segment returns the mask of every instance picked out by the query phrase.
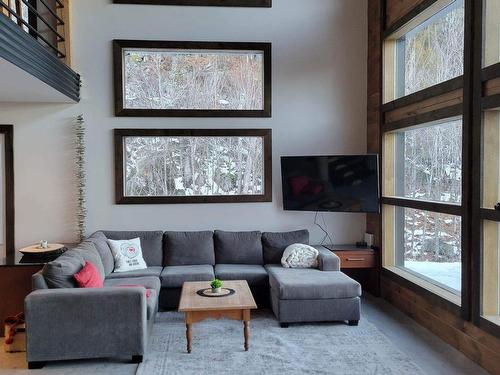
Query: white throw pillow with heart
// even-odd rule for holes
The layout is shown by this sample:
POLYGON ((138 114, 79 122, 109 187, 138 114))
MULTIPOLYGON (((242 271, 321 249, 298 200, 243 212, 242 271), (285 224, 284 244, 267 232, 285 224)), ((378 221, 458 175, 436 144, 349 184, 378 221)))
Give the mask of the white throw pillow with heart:
POLYGON ((115 263, 114 272, 125 272, 135 270, 146 269, 147 265, 143 258, 140 240, 140 238, 134 238, 136 239, 124 240, 107 240, 113 254, 115 263))

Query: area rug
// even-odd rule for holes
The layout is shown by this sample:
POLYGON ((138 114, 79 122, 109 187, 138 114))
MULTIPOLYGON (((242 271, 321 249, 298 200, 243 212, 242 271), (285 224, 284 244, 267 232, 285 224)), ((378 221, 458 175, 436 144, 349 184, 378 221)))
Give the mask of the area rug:
POLYGON ((425 373, 407 356, 396 349, 383 334, 372 324, 362 319, 359 326, 353 327, 339 323, 328 323, 292 325, 288 328, 281 328, 270 311, 259 311, 252 314, 250 349, 247 353, 243 348, 243 322, 227 320, 208 320, 193 325, 193 346, 191 355, 186 353, 185 325, 182 314, 175 312, 158 313, 147 355, 137 371, 137 375, 168 375, 207 374, 267 375, 330 374, 417 375, 425 373))

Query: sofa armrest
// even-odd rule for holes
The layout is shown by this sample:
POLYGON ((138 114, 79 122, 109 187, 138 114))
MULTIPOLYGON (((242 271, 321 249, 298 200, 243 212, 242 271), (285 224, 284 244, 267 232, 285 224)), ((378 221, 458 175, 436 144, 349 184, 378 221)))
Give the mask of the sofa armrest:
POLYGON ((147 339, 147 316, 146 297, 144 288, 140 287, 120 288, 105 288, 68 288, 36 290, 29 294, 25 300, 25 309, 27 329, 27 355, 28 361, 42 361, 72 359, 106 357, 121 355, 143 355, 147 339))
POLYGON ((340 258, 336 254, 324 247, 320 245, 314 247, 319 251, 318 260, 318 266, 321 271, 340 271, 340 258))

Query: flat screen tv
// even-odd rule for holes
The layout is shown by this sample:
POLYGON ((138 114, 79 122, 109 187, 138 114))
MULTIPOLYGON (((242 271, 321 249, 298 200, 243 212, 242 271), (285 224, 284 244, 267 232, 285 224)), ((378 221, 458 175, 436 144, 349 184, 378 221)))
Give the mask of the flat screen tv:
POLYGON ((378 155, 332 155, 330 156, 291 156, 281 157, 281 163, 284 210, 309 211, 348 212, 379 213, 379 194, 378 155))

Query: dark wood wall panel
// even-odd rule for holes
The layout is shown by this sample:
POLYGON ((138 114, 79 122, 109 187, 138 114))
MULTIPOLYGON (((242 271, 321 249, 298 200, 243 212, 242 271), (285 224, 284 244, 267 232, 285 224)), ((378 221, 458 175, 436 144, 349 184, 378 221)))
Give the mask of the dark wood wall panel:
POLYGON ((464 321, 455 315, 435 304, 430 303, 427 299, 393 281, 382 275, 381 283, 382 297, 445 341, 459 350, 472 360, 476 362, 493 374, 500 374, 500 340, 475 326, 472 323, 464 321))
MULTIPOLYGON (((368 43, 369 47, 368 52, 368 78, 367 93, 368 97, 367 118, 367 152, 380 154, 380 123, 381 97, 382 91, 381 40, 380 36, 382 15, 381 8, 381 4, 379 0, 368 0, 368 43)), ((366 222, 367 232, 374 234, 374 244, 380 247, 381 241, 381 214, 368 214, 366 222)))

